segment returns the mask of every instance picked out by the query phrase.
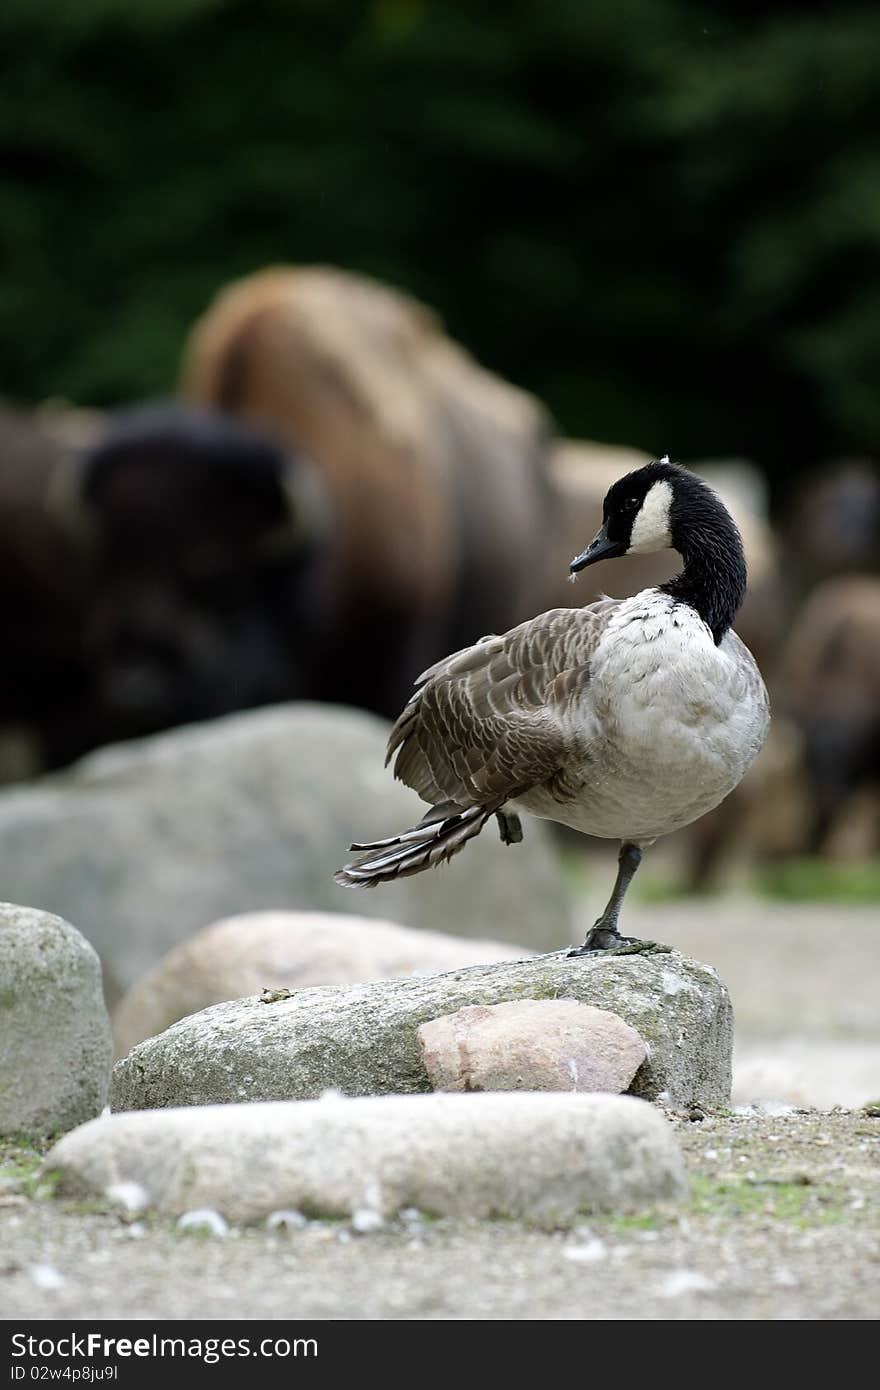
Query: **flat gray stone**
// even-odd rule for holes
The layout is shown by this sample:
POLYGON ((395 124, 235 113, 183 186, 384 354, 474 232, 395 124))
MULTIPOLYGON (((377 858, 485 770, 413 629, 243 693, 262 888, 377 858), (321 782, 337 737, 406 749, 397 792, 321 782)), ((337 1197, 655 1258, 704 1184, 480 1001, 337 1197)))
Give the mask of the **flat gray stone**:
POLYGON ((104 1117, 65 1137, 49 1154, 45 1168, 60 1175, 60 1192, 105 1195, 121 1188, 144 1193, 144 1206, 172 1215, 207 1210, 233 1222, 256 1222, 285 1209, 317 1217, 355 1218, 356 1229, 369 1230, 405 1208, 454 1217, 517 1217, 553 1226, 571 1222, 581 1212, 631 1209, 686 1194, 683 1163, 674 1134, 661 1113, 632 1098, 593 1095, 515 1094, 395 1096, 351 1100, 339 1097, 310 1102, 198 1107, 104 1117))
POLYGON ((621 1093, 627 1091, 649 1052, 639 1033, 614 1013, 572 999, 523 999, 490 1005, 472 1005, 420 1025, 417 1032, 430 1082, 437 1091, 564 1091, 621 1093))
POLYGON ((51 913, 6 903, 0 905, 0 1133, 22 1132, 37 1136, 68 1130, 100 1113, 106 1103, 112 1054, 110 1024, 103 998, 100 963, 94 950, 76 928, 51 913))
POLYGON ((366 892, 347 891, 332 882, 353 841, 392 834, 417 822, 426 807, 383 767, 388 725, 358 710, 302 703, 251 711, 100 751, 63 774, 0 793, 0 878, 7 896, 41 905, 77 923, 99 952, 111 1001, 155 966, 167 950, 207 924, 237 912, 282 908, 351 912, 484 939, 499 934, 533 949, 547 949, 573 940, 569 904, 549 828, 530 821, 523 845, 504 847, 493 825, 447 867, 366 892))
POLYGON ((183 1017, 216 1003, 260 993, 264 987, 297 989, 312 986, 432 974, 462 966, 521 957, 522 949, 504 943, 465 939, 460 936, 415 929, 370 918, 333 913, 280 911, 242 914, 210 925, 170 951, 152 972, 129 990, 113 1011, 112 1022, 117 1055, 123 1056, 138 1042, 161 1031, 183 1017))
POLYGON ((728 993, 713 970, 667 950, 655 953, 624 953, 570 958, 562 953, 520 961, 473 967, 426 978, 299 990, 289 998, 266 1004, 254 997, 217 1005, 179 1021, 157 1037, 140 1042, 114 1069, 110 1103, 115 1110, 316 1097, 329 1087, 361 1096, 425 1091, 431 1088, 417 1034, 419 1025, 468 1005, 523 999, 575 999, 615 1013, 638 1032, 649 1048, 649 1056, 637 1073, 630 1091, 649 1099, 666 1098, 672 1106, 725 1104, 731 1092, 732 1015, 728 993))

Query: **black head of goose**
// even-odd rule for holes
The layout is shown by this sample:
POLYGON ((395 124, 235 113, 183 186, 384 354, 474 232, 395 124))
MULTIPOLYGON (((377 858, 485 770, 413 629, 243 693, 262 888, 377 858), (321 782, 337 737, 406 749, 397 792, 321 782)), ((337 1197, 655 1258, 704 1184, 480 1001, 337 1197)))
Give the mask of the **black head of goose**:
POLYGON ((686 563, 681 575, 661 586, 663 592, 692 607, 711 629, 716 645, 723 639, 746 595, 746 569, 741 538, 733 519, 717 495, 705 482, 665 457, 619 479, 607 492, 603 506, 603 526, 585 551, 570 563, 572 578, 585 567, 601 560, 674 548, 686 563))
POLYGON ((519 810, 621 843, 618 874, 610 900, 577 953, 619 946, 619 908, 646 845, 706 814, 737 785, 764 742, 769 720, 767 693, 753 658, 730 628, 745 593, 746 573, 740 534, 722 502, 703 481, 664 458, 618 479, 605 498, 601 531, 570 566, 572 575, 601 560, 673 547, 685 561, 677 578, 626 599, 604 598, 584 608, 557 608, 447 657, 419 676, 415 692, 391 731, 386 762, 396 755, 393 772, 432 808, 415 828, 383 840, 351 846, 360 855, 335 876, 342 886, 368 886, 418 872, 450 858, 495 815, 506 843, 522 839, 519 810))

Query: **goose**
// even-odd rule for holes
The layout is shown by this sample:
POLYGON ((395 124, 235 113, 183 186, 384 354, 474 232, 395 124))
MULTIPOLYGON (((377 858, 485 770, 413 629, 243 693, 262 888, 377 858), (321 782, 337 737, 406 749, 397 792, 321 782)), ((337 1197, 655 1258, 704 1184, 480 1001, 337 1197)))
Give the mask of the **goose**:
POLYGON ((556 608, 448 656, 424 672, 390 734, 385 765, 394 757, 394 774, 431 806, 416 827, 386 839, 350 846, 359 856, 334 875, 339 885, 367 887, 422 871, 451 858, 495 816, 505 844, 522 840, 520 812, 555 821, 592 836, 620 840, 618 871, 609 902, 573 955, 619 948, 633 939, 620 936, 618 920, 625 895, 647 846, 709 812, 736 787, 759 751, 768 730, 769 706, 766 688, 751 653, 731 629, 747 587, 741 536, 725 506, 705 482, 664 456, 619 478, 604 496, 602 528, 569 566, 571 577, 600 560, 674 548, 685 563, 677 578, 624 599, 605 597, 583 608, 556 608))

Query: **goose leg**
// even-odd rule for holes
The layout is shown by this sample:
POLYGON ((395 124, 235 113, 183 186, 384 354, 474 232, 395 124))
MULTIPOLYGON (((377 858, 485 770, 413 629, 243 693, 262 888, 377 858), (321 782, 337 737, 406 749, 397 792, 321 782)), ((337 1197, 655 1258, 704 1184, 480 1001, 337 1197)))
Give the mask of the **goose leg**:
POLYGON ((498 822, 500 837, 504 844, 509 845, 521 842, 523 838, 523 829, 519 815, 512 811, 501 809, 496 812, 496 818, 498 822))
POLYGON ((618 871, 613 890, 605 909, 589 931, 582 946, 567 952, 570 957, 614 948, 629 942, 634 939, 621 937, 618 931, 618 918, 623 900, 642 858, 642 850, 638 845, 623 841, 618 858, 618 871))

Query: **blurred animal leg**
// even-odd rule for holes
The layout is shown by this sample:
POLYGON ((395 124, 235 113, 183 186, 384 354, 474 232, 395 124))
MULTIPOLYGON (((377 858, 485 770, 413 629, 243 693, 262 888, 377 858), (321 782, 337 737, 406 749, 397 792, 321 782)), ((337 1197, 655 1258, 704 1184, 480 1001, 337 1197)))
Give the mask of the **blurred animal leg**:
POLYGON ((684 876, 687 890, 691 892, 703 892, 710 888, 729 846, 736 841, 746 814, 746 799, 738 787, 719 805, 688 829, 686 843, 684 876))

